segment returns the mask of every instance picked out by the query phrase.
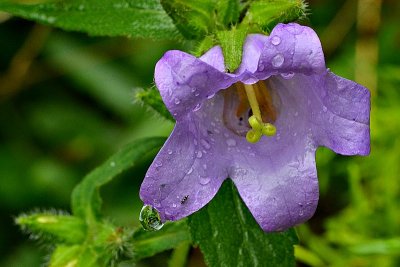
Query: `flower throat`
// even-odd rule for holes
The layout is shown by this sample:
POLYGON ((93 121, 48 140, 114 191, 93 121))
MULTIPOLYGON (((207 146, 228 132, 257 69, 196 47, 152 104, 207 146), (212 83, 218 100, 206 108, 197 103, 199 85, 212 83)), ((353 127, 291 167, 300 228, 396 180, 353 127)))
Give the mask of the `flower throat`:
POLYGON ((276 133, 276 128, 273 124, 276 120, 277 116, 277 112, 274 106, 271 91, 267 86, 266 81, 260 81, 251 85, 240 83, 240 82, 233 85, 225 91, 224 100, 224 122, 227 127, 237 134, 242 136, 246 135, 246 140, 251 143, 256 143, 261 139, 262 135, 269 136, 274 136, 276 133), (248 123, 245 122, 246 118, 248 123))

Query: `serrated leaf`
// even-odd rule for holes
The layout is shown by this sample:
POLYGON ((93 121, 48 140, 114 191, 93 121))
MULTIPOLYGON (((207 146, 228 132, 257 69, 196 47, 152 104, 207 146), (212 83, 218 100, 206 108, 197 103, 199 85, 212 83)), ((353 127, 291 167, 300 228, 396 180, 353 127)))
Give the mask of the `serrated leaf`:
POLYGON ((175 0, 161 0, 161 4, 165 10, 172 19, 179 30, 183 36, 189 39, 201 39, 205 37, 208 33, 212 31, 215 26, 215 22, 214 15, 215 4, 214 0, 199 0, 195 1, 175 0))
POLYGON ((174 122, 175 121, 163 102, 163 101, 159 92, 155 87, 151 87, 151 88, 144 90, 141 91, 136 94, 136 99, 143 103, 151 108, 163 117, 169 120, 174 122))
POLYGON ((86 176, 81 183, 76 186, 72 194, 72 206, 73 214, 86 220, 89 225, 98 220, 101 206, 101 201, 98 190, 101 186, 111 181, 114 177, 136 164, 136 162, 152 154, 161 147, 165 140, 164 138, 148 138, 137 140, 127 145, 121 150, 115 154, 104 163, 86 176))
POLYGON ((251 28, 261 30, 267 33, 269 33, 274 26, 279 23, 286 23, 295 21, 303 19, 306 15, 307 5, 303 0, 260 0, 256 1, 253 1, 250 6, 242 23, 243 25, 247 25, 251 28))
POLYGON ((132 242, 133 250, 135 261, 143 258, 149 257, 166 250, 174 248, 183 243, 186 243, 191 241, 189 230, 187 226, 186 219, 181 221, 166 224, 161 230, 154 232, 150 232, 140 229, 134 233, 132 242))
POLYGON ((214 267, 221 266, 231 267, 242 266, 278 266, 282 267, 291 266, 295 266, 294 249, 293 245, 297 242, 297 237, 295 231, 291 229, 285 232, 277 233, 265 233, 259 226, 239 196, 232 182, 229 180, 224 182, 218 193, 208 205, 199 211, 190 216, 188 222, 193 241, 199 245, 208 266, 214 267))
POLYGON ((229 72, 234 72, 239 66, 242 60, 243 46, 247 33, 245 29, 232 28, 231 30, 227 31, 221 31, 217 32, 217 37, 222 49, 225 61, 225 64, 229 72))
POLYGON ((85 32, 91 35, 104 36, 121 36, 140 37, 158 39, 179 39, 180 35, 173 23, 163 9, 158 0, 104 0, 100 1, 94 0, 63 0, 61 1, 54 1, 38 4, 25 4, 9 1, 0 1, 0 10, 7 12, 20 17, 67 30, 71 30, 85 32))

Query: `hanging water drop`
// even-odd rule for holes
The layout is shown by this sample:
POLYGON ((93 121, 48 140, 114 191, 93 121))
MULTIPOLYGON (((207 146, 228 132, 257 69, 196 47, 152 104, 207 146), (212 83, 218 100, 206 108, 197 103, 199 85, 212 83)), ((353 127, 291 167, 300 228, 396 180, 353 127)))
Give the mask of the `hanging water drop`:
POLYGON ((281 76, 285 79, 289 79, 293 78, 294 74, 294 72, 290 72, 286 73, 282 73, 281 76))
POLYGON ((280 54, 275 55, 272 60, 272 63, 273 67, 277 68, 281 66, 282 66, 282 65, 284 62, 284 57, 283 55, 279 53, 280 54))
POLYGON ((140 212, 139 219, 140 222, 145 230, 150 231, 155 231, 160 230, 163 226, 164 225, 161 221, 160 215, 158 211, 153 207, 149 205, 144 205, 140 212))
POLYGON ((201 108, 201 104, 199 102, 193 109, 194 112, 199 110, 201 108))
POLYGON ((174 101, 176 105, 180 104, 180 101, 177 97, 174 101))

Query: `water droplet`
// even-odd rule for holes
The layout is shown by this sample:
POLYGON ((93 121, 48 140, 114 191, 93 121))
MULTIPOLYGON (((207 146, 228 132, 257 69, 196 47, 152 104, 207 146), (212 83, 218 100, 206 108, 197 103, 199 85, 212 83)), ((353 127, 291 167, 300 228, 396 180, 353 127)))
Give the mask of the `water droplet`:
POLYGON ((169 149, 167 153, 170 155, 174 152, 173 151, 169 149))
POLYGON ((216 95, 214 94, 210 94, 212 95, 208 95, 207 98, 208 99, 210 99, 214 97, 216 95))
POLYGON ((139 219, 139 220, 145 230, 150 231, 155 231, 160 230, 163 226, 164 225, 161 221, 160 215, 158 211, 156 209, 149 205, 144 205, 140 212, 139 219))
POLYGON ((202 138, 201 143, 205 149, 210 149, 211 147, 208 141, 204 139, 203 140, 202 138))
POLYGON ((116 165, 117 164, 113 161, 109 163, 111 164, 110 165, 111 167, 115 167, 116 165))
POLYGON ((174 102, 176 105, 180 104, 180 100, 176 98, 174 101, 174 102))
POLYGON ((192 173, 193 172, 193 168, 191 167, 187 172, 188 175, 192 173))
POLYGON ((205 164, 203 164, 203 169, 206 170, 207 169, 207 165, 205 164))
POLYGON ((198 89, 194 88, 193 88, 192 87, 191 92, 194 92, 198 89))
POLYGON ((200 180, 200 184, 205 185, 206 185, 212 180, 210 178, 206 177, 201 177, 200 180))
POLYGON ((296 111, 294 114, 295 118, 296 117, 298 116, 298 112, 296 111))
POLYGON ((283 55, 279 53, 280 54, 275 55, 272 60, 272 63, 273 67, 277 68, 281 66, 282 66, 282 65, 284 62, 284 57, 283 55))
POLYGON ((326 106, 324 106, 323 109, 324 112, 328 112, 326 111, 328 110, 326 106))
POLYGON ((201 151, 197 151, 196 156, 197 158, 201 158, 203 154, 201 151))
POLYGON ((197 92, 194 94, 196 97, 200 95, 200 94, 201 93, 197 92))
POLYGON ((201 104, 199 102, 193 109, 193 111, 197 111, 201 108, 201 104))
POLYGON ((82 4, 78 6, 78 10, 79 10, 81 11, 85 9, 85 6, 82 4))
POLYGON ((236 146, 236 141, 234 139, 230 138, 226 140, 226 144, 230 147, 236 146))
POLYGON ((282 73, 281 76, 285 79, 290 79, 294 76, 294 72, 289 72, 287 73, 282 73))
POLYGON ((262 63, 258 66, 258 71, 263 71, 265 67, 262 63))
POLYGON ((294 132, 293 135, 295 138, 297 136, 297 132, 294 132))
POLYGON ((271 39, 271 43, 276 46, 277 44, 278 46, 281 42, 281 40, 279 36, 273 36, 271 39))

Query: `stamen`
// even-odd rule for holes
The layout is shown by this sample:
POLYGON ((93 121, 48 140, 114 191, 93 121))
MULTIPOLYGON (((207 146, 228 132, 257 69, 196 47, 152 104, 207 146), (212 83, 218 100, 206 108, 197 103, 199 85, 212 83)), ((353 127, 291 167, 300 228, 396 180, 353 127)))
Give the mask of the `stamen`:
POLYGON ((260 139, 262 135, 262 132, 260 130, 256 130, 252 129, 248 131, 246 135, 246 140, 251 143, 257 143, 260 139))
POLYGON ((244 86, 248 99, 250 106, 255 117, 260 121, 262 121, 261 113, 260 109, 255 92, 253 86, 253 85, 244 84, 244 86))
MULTIPOLYGON (((247 141, 251 143, 255 143, 259 141, 262 135, 269 136, 274 136, 276 133, 276 127, 270 123, 264 123, 259 104, 258 100, 259 98, 263 99, 267 99, 266 103, 262 103, 264 109, 272 109, 268 106, 272 106, 272 103, 269 103, 271 98, 265 87, 260 86, 256 84, 252 85, 244 84, 244 88, 246 92, 249 104, 252 110, 253 114, 248 120, 249 124, 253 128, 247 132, 246 137, 247 141), (265 97, 261 98, 260 94, 264 94, 265 97), (267 92, 261 92, 265 90, 267 92), (263 90, 259 90, 262 88, 263 90)), ((272 113, 272 117, 274 120, 276 116, 275 112, 271 112, 272 113)))

